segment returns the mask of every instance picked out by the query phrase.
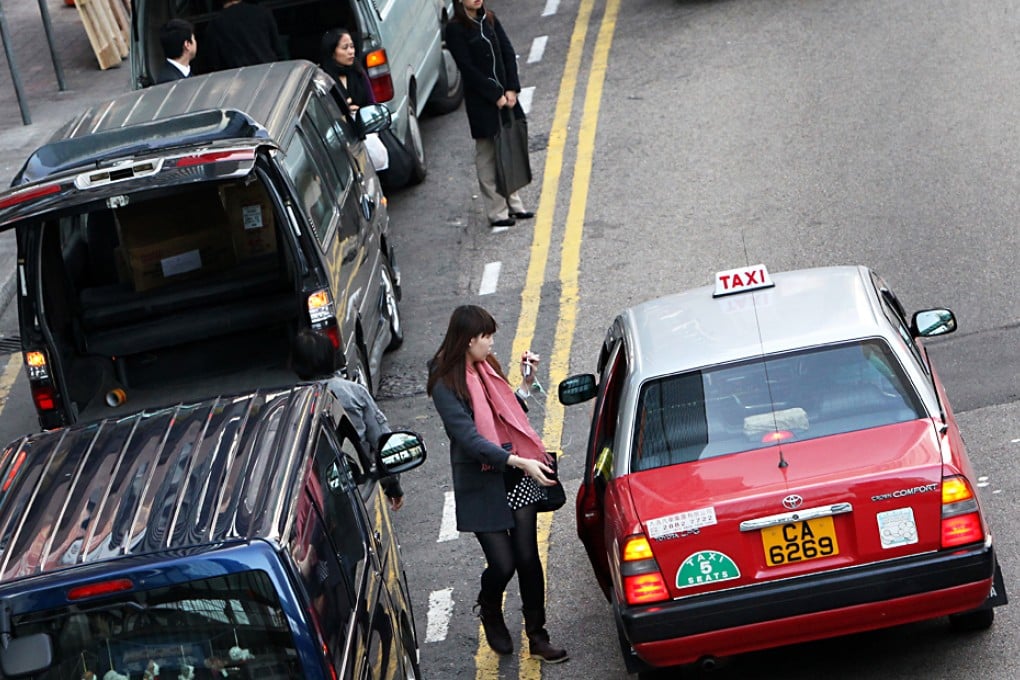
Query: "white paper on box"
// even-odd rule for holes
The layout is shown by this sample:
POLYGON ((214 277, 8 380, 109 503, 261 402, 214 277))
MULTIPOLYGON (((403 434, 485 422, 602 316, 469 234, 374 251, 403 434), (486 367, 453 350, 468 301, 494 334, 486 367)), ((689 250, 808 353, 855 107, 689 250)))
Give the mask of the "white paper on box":
POLYGON ((164 278, 168 278, 177 275, 201 269, 202 263, 199 249, 195 249, 180 254, 165 258, 160 261, 164 278))
POLYGON ((653 539, 668 535, 676 534, 716 524, 717 520, 714 507, 708 507, 649 520, 646 525, 649 537, 653 539))
POLYGON ((241 210, 242 218, 242 222, 245 230, 259 229, 264 226, 262 215, 261 205, 257 204, 242 206, 241 210))

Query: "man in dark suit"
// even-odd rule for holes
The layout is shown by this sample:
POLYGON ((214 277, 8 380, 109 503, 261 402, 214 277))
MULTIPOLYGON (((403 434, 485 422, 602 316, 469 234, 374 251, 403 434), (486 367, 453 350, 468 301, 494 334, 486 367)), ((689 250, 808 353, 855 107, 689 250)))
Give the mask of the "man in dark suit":
POLYGON ((276 21, 271 11, 262 6, 237 0, 224 0, 222 9, 209 23, 203 36, 203 63, 211 70, 229 69, 280 60, 284 55, 276 21))
POLYGON ((192 24, 182 19, 171 19, 160 28, 160 41, 166 59, 157 73, 156 82, 161 83, 169 82, 191 76, 191 62, 197 54, 197 43, 192 24))

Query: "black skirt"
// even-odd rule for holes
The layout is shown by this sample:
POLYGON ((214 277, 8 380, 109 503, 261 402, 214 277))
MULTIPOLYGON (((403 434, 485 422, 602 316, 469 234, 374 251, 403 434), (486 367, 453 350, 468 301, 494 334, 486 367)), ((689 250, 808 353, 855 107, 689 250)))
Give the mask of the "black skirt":
POLYGON ((544 498, 544 489, 532 478, 525 475, 523 471, 517 468, 511 468, 507 467, 504 473, 504 479, 506 490, 508 507, 513 511, 536 503, 544 498))

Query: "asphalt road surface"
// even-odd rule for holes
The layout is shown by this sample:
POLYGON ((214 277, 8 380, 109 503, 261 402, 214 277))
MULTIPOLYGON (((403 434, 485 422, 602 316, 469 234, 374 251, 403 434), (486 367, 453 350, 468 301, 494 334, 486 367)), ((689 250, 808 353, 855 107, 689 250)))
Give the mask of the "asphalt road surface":
MULTIPOLYGON (((944 305, 958 313, 960 332, 930 345, 967 440, 1009 591, 1016 596, 1020 543, 1010 528, 1020 524, 1015 459, 1020 451, 1015 254, 1020 236, 1020 147, 1015 112, 1020 109, 1020 9, 1005 0, 854 1, 732 0, 689 2, 678 0, 491 0, 515 45, 528 98, 534 183, 522 192, 537 218, 496 234, 488 228, 478 196, 464 110, 423 121, 430 166, 425 184, 392 195, 390 207, 403 280, 406 343, 386 362, 380 398, 393 426, 422 432, 431 456, 426 466, 403 477, 408 500, 395 519, 414 600, 424 670, 429 678, 625 678, 609 607, 599 592, 575 531, 572 504, 555 514, 543 538, 548 551, 549 630, 572 653, 569 663, 544 668, 515 656, 498 661, 478 640, 478 621, 470 614, 484 560, 473 537, 452 532, 448 522, 449 466, 442 426, 424 391, 426 362, 440 342, 451 308, 467 301, 490 309, 501 325, 495 350, 505 364, 527 347, 543 356, 538 377, 550 393, 567 374, 592 371, 603 333, 619 309, 656 296, 710 282, 714 271, 760 262, 775 270, 861 262, 882 273, 909 310, 944 305)), ((1015 604, 998 610, 995 626, 984 634, 956 635, 943 620, 740 656, 710 675, 686 668, 682 677, 745 678, 1014 678, 1020 676, 1020 638, 1015 604)), ((531 418, 548 445, 565 451, 560 471, 570 493, 576 489, 590 413, 588 404, 567 409, 535 396, 531 418)), ((0 416, 0 433, 8 438, 37 428, 23 377, 19 377, 0 416)), ((513 584, 507 602, 511 627, 519 627, 519 599, 513 584)), ((0 330, 17 332, 9 309, 0 330)))

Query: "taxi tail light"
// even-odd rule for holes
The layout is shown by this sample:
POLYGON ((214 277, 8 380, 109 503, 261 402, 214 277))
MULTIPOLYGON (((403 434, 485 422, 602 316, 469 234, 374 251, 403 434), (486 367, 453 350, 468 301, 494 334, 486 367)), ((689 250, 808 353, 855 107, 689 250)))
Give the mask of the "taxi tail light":
POLYGON ((385 49, 380 49, 366 54, 365 63, 375 102, 382 103, 394 98, 394 87, 385 49))
POLYGON ((670 599, 665 581, 646 537, 642 535, 635 535, 626 539, 621 552, 621 574, 623 578, 624 595, 628 605, 652 604, 670 599))
POLYGON ((967 480, 963 476, 956 475, 942 479, 942 499, 941 544, 943 549, 984 541, 984 529, 976 498, 967 480))

